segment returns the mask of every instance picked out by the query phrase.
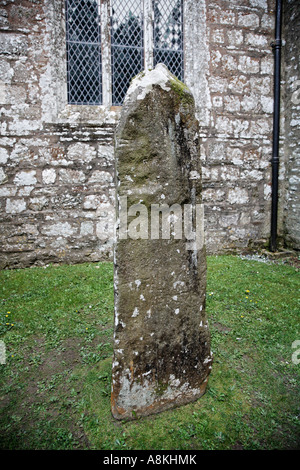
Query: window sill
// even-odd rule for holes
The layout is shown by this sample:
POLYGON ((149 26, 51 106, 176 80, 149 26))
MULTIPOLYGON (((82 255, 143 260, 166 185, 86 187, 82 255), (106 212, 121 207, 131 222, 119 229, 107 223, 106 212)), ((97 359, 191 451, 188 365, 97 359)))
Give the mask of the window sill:
POLYGON ((59 114, 57 118, 56 123, 61 124, 68 124, 71 126, 76 126, 79 124, 101 125, 106 124, 116 124, 119 119, 122 106, 84 105, 71 105, 67 104, 64 108, 59 114))

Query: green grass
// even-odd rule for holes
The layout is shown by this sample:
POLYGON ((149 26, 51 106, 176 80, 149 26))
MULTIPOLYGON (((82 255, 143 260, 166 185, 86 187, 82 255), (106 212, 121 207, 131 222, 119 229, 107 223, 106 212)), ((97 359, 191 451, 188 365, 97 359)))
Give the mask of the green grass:
POLYGON ((300 354, 292 346, 295 340, 300 340, 299 321, 299 274, 295 268, 285 264, 261 263, 232 256, 208 257, 207 313, 211 332, 214 361, 206 394, 196 402, 176 409, 135 421, 115 421, 110 414, 110 392, 113 330, 113 267, 111 263, 101 263, 4 271, 0 272, 0 338, 6 345, 6 364, 0 365, 1 449, 72 449, 143 450, 250 449, 299 449, 300 436, 299 421, 300 414, 299 403, 300 354))

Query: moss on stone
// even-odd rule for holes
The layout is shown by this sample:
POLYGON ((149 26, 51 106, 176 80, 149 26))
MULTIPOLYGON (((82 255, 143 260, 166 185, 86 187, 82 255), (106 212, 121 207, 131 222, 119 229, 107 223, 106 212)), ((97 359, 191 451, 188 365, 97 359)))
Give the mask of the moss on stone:
POLYGON ((155 387, 155 391, 156 395, 161 396, 164 394, 168 387, 168 383, 165 383, 159 382, 156 388, 155 387))
POLYGON ((172 90, 177 94, 183 104, 189 104, 189 105, 194 103, 194 99, 187 86, 181 81, 174 76, 175 77, 170 80, 170 85, 172 90))

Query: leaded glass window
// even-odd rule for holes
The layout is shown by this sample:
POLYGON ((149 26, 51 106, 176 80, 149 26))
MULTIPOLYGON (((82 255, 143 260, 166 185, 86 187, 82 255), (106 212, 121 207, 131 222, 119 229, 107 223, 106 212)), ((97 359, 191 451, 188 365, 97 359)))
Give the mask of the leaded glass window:
POLYGON ((108 105, 122 105, 127 90, 132 78, 145 68, 151 68, 160 62, 164 63, 174 75, 183 81, 183 0, 66 0, 67 77, 68 91, 68 100, 69 104, 108 105))
POLYGON ((66 29, 68 88, 68 102, 72 104, 93 105, 102 103, 102 85, 101 62, 101 41, 98 0, 66 0, 66 29))
POLYGON ((130 80, 144 68, 144 52, 143 29, 143 2, 140 0, 131 0, 124 2, 124 0, 112 0, 111 29, 111 53, 112 75, 112 104, 115 105, 121 104, 123 100, 130 83, 130 80))

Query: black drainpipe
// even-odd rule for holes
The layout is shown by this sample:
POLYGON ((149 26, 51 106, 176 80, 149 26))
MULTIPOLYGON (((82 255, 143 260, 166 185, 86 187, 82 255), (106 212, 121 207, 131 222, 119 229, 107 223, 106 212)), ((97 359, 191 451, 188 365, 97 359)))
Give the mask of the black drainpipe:
POLYGON ((274 253, 277 249, 277 229, 278 207, 278 184, 279 162, 279 139, 280 117, 280 104, 281 56, 281 45, 282 47, 281 34, 282 4, 281 0, 276 0, 276 9, 275 32, 275 40, 271 45, 273 49, 275 62, 274 67, 274 103, 273 126, 273 147, 271 164, 272 162, 272 195, 271 218, 271 226, 270 249, 274 253))

